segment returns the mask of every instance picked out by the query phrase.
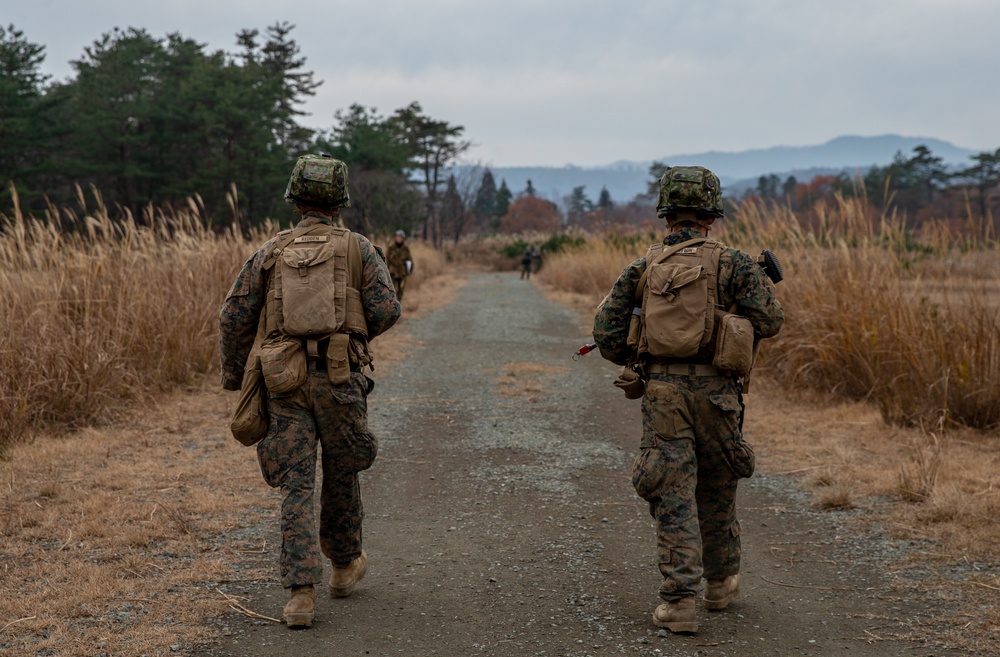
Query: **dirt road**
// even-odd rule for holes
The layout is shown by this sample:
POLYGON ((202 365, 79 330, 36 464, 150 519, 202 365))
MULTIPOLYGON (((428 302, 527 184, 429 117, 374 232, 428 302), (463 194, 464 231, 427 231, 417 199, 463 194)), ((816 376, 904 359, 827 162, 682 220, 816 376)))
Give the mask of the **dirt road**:
MULTIPOLYGON (((507 274, 476 274, 448 306, 408 326, 419 344, 400 367, 376 373, 379 384, 370 399, 371 423, 382 441, 379 460, 362 478, 366 509, 365 544, 371 562, 368 574, 351 598, 334 600, 320 595, 314 628, 298 631, 232 614, 218 621, 227 637, 198 654, 243 657, 285 655, 746 655, 958 655, 936 645, 935 609, 926 602, 900 599, 873 565, 905 547, 873 537, 860 538, 845 535, 836 514, 814 512, 786 479, 759 474, 741 484, 739 503, 744 543, 744 594, 723 613, 701 612, 701 631, 693 637, 668 635, 652 626, 649 616, 658 602, 653 523, 630 483, 629 474, 640 432, 638 402, 629 402, 610 384, 616 369, 593 355, 574 363, 570 353, 588 337, 576 315, 545 298, 534 285, 507 274)), ((231 582, 223 588, 263 614, 279 617, 286 598, 275 577, 267 582, 231 582)), ((277 522, 259 528, 269 545, 278 544, 277 522)), ((759 410, 748 417, 748 436, 761 431, 759 410)), ((245 558, 275 564, 274 549, 245 558)))

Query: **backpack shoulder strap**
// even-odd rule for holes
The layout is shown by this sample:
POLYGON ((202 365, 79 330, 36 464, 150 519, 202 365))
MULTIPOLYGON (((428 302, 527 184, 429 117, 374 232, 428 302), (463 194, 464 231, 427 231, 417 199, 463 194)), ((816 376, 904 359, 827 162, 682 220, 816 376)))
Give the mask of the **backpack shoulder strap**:
POLYGON ((699 349, 703 349, 707 347, 714 334, 714 324, 717 305, 718 287, 718 272, 721 253, 724 247, 721 243, 715 240, 708 240, 701 252, 701 264, 706 274, 707 280, 707 293, 706 328, 699 349))
POLYGON ((665 248, 663 244, 654 244, 647 251, 646 260, 646 269, 642 274, 637 284, 634 299, 636 307, 641 306, 643 296, 649 271, 652 266, 661 262, 683 249, 709 241, 707 237, 701 237, 690 240, 665 248), (650 260, 651 255, 654 259, 650 260), (657 254, 662 249, 658 256, 657 254))

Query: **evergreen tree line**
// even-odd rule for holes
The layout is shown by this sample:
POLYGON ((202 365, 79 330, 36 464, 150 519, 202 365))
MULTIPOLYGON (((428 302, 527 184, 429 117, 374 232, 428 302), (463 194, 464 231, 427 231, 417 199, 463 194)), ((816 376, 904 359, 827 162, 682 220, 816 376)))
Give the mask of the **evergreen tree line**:
POLYGON ((793 175, 782 179, 774 174, 761 176, 756 187, 746 193, 766 200, 790 203, 794 210, 809 210, 816 201, 839 193, 846 197, 863 196, 881 209, 901 211, 915 224, 931 218, 953 218, 969 214, 987 223, 996 218, 1000 196, 1000 149, 972 154, 970 166, 951 169, 925 145, 918 145, 908 156, 898 151, 888 165, 871 167, 865 172, 842 172, 836 175, 818 176, 808 183, 799 183, 793 175))
MULTIPOLYGON (((200 212, 224 225, 236 219, 244 229, 267 218, 286 220, 293 218, 281 195, 295 159, 303 153, 325 151, 349 164, 352 207, 344 212, 348 224, 366 233, 418 229, 437 242, 443 237, 450 182, 444 179, 449 166, 470 147, 462 138, 463 128, 427 116, 417 101, 386 116, 357 104, 337 112, 329 130, 313 130, 300 124, 301 105, 322 84, 306 66, 288 23, 277 23, 262 32, 250 28, 237 33, 235 52, 209 51, 205 45, 175 33, 159 39, 139 28, 116 29, 95 40, 72 65, 73 75, 64 82, 53 82, 41 72, 46 50, 12 25, 0 28, 0 182, 13 181, 23 206, 32 211, 75 205, 91 185, 108 205, 143 221, 145 207, 188 206, 191 197, 200 212)), ((4 183, 0 205, 10 207, 10 190, 4 183)))

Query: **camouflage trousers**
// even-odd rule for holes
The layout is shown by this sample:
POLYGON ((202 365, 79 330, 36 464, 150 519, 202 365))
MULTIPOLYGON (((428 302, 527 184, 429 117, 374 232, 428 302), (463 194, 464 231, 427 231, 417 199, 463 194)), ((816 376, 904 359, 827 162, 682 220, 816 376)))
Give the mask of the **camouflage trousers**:
POLYGON ((322 554, 336 563, 345 563, 361 554, 363 509, 357 472, 369 468, 377 455, 377 438, 368 430, 366 399, 369 382, 362 374, 352 372, 349 384, 335 386, 330 384, 325 370, 315 370, 311 363, 305 383, 293 392, 269 398, 270 425, 267 435, 257 446, 259 463, 266 483, 281 490, 281 522, 282 544, 280 559, 281 582, 284 588, 314 584, 322 580, 322 554), (318 449, 322 467, 322 478, 318 543, 314 508, 314 495, 318 449))
POLYGON ((670 601, 696 594, 702 578, 719 579, 739 572, 741 551, 739 523, 734 513, 738 479, 752 475, 754 450, 742 439, 740 428, 741 409, 738 382, 724 377, 691 377, 664 374, 655 376, 647 383, 642 405, 643 433, 640 454, 633 465, 633 484, 638 494, 649 503, 651 514, 657 523, 657 544, 659 569, 663 579, 659 592, 661 598, 670 601))
POLYGON ((404 291, 406 282, 406 276, 391 276, 392 281, 395 291, 397 300, 402 301, 404 291))

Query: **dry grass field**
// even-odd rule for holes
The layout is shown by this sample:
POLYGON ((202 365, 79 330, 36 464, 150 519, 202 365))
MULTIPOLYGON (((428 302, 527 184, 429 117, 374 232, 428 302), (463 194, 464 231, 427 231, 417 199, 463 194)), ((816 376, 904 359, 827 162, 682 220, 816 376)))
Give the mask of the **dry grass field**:
MULTIPOLYGON (((273 551, 273 547, 239 539, 257 524, 277 522, 275 494, 261 479, 254 454, 235 442, 225 429, 236 393, 223 393, 217 383, 217 318, 222 299, 243 261, 265 236, 212 235, 186 213, 163 216, 157 228, 140 228, 133 222, 114 222, 100 206, 90 217, 82 234, 67 237, 42 222, 18 216, 2 218, 6 231, 0 238, 0 295, 13 312, 3 317, 0 377, 4 455, 0 468, 0 558, 0 586, 9 593, 0 600, 0 656, 173 655, 172 647, 189 647, 208 637, 207 619, 235 613, 241 602, 217 590, 225 581, 266 579, 273 573, 248 571, 240 552, 273 551), (35 322, 32 331, 13 330, 26 322, 35 322)), ((404 329, 407 319, 425 314, 448 300, 461 283, 446 273, 442 255, 418 243, 412 246, 417 267, 407 289, 401 326, 373 343, 378 367, 391 367, 413 342, 404 329)))
MULTIPOLYGON (((231 613, 233 603, 215 590, 218 583, 268 575, 232 571, 241 551, 271 551, 273 546, 242 543, 239 532, 254 523, 275 522, 274 494, 262 483, 253 458, 223 431, 233 397, 217 390, 216 322, 219 305, 241 263, 274 226, 247 240, 232 233, 214 234, 198 220, 197 207, 153 213, 143 221, 114 220, 98 199, 81 196, 78 211, 52 210, 48 219, 0 215, 0 337, 0 483, 4 492, 0 515, 1 583, 10 594, 0 601, 0 655, 159 655, 205 636, 204 617, 231 613), (217 486, 220 471, 232 485, 217 486)), ((1000 512, 1000 265, 994 236, 960 237, 941 232, 912 235, 891 219, 846 200, 808 227, 787 213, 749 206, 721 226, 720 238, 745 250, 774 249, 785 264, 786 280, 777 288, 788 317, 782 335, 766 347, 751 395, 749 412, 782 418, 768 434, 754 436, 768 473, 797 476, 821 509, 866 509, 865 517, 898 537, 929 542, 924 558, 950 574, 923 583, 953 593, 959 614, 990 613, 994 627, 1000 623, 995 601, 1000 587, 1000 530, 994 520, 1000 512)), ((454 264, 504 267, 494 241, 463 244, 441 253, 414 243, 415 274, 405 295, 403 324, 373 344, 380 368, 398 363, 414 345, 404 323, 447 302, 461 281, 454 264)), ((549 256, 539 277, 555 296, 591 311, 621 271, 655 237, 625 234, 591 238, 580 248, 549 256)), ((516 364, 497 374, 504 396, 531 401, 538 376, 529 364, 516 364)))

